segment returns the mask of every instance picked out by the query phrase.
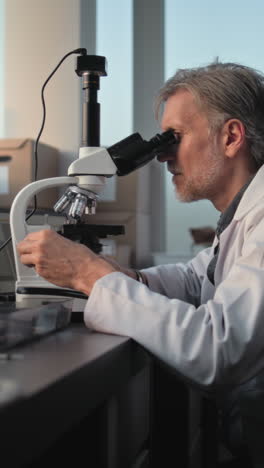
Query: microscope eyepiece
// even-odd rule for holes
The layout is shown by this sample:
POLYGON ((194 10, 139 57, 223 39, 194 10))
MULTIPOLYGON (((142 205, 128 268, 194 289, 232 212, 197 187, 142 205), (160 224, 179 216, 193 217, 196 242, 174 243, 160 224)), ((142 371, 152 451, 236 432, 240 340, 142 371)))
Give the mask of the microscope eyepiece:
POLYGON ((135 133, 112 146, 107 149, 114 162, 117 167, 117 175, 121 176, 126 175, 146 164, 157 156, 167 151, 169 147, 178 143, 178 139, 173 130, 169 130, 160 134, 157 134, 148 141, 143 140, 139 133, 135 133))
POLYGON ((167 148, 167 146, 174 144, 177 142, 177 138, 173 130, 168 130, 160 134, 156 134, 155 136, 150 139, 149 144, 152 144, 154 148, 160 148, 162 151, 162 148, 163 146, 167 148))

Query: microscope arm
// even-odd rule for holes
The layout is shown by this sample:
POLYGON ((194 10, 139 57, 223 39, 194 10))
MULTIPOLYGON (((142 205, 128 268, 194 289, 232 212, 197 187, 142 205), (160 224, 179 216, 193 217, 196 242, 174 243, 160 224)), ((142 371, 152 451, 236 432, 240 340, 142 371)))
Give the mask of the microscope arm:
POLYGON ((41 225, 36 226, 28 224, 26 220, 26 213, 30 200, 39 192, 44 189, 50 188, 63 185, 76 184, 78 183, 78 178, 72 177, 54 177, 56 178, 43 179, 32 183, 26 186, 18 193, 13 202, 10 213, 10 227, 11 231, 14 255, 17 277, 17 287, 27 285, 42 287, 42 286, 55 287, 52 284, 44 280, 37 275, 34 269, 23 265, 19 260, 17 249, 17 244, 24 239, 24 238, 28 233, 42 229, 50 229, 49 225, 41 225))

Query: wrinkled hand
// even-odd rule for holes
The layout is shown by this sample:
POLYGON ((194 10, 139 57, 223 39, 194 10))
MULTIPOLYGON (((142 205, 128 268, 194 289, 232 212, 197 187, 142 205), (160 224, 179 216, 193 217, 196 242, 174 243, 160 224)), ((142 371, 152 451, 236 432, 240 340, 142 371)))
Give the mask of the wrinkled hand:
POLYGON ((78 244, 70 240, 65 238, 51 230, 42 230, 37 232, 33 232, 27 235, 24 240, 17 245, 17 249, 20 256, 21 263, 35 268, 36 273, 48 281, 58 286, 77 290, 89 295, 95 282, 102 277, 114 271, 121 271, 118 265, 111 264, 102 257, 97 255, 84 245, 78 244))

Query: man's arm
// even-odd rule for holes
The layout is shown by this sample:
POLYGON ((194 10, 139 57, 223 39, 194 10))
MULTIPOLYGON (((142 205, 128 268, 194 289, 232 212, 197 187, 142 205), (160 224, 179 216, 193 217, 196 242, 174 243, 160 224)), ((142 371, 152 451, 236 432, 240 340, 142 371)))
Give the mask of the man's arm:
MULTIPOLYGON (((191 378, 195 381, 207 385, 219 378, 223 362, 222 335, 223 322, 225 317, 229 318, 231 293, 227 291, 224 306, 217 304, 197 306, 182 299, 171 299, 154 291, 125 274, 120 269, 94 253, 85 246, 73 242, 48 229, 38 232, 30 233, 18 246, 21 262, 26 265, 35 267, 37 273, 49 281, 59 286, 78 290, 83 292, 89 296, 85 312, 85 321, 88 327, 104 332, 130 336, 185 376, 191 378), (224 313, 223 308, 228 308, 228 313, 224 313)), ((170 287, 166 289, 172 293, 177 292, 177 279, 172 274, 181 271, 179 267, 171 265, 162 274, 160 269, 156 286, 160 287, 165 277, 170 283, 170 287)), ((155 286, 153 281, 155 269, 143 270, 149 281, 155 286)), ((200 294, 200 281, 204 274, 204 267, 200 276, 196 271, 197 293, 200 294)), ((186 276, 183 272, 182 283, 186 289, 186 276)))
POLYGON ((28 234, 23 241, 18 244, 17 248, 20 255, 20 259, 23 264, 35 268, 37 274, 38 274, 48 281, 58 286, 78 290, 89 296, 95 282, 106 275, 115 271, 121 271, 121 268, 116 264, 115 266, 102 257, 97 255, 84 245, 72 242, 72 241, 63 237, 51 230, 44 230, 28 234))
MULTIPOLYGON (((187 266, 182 264, 172 265, 165 265, 150 268, 140 271, 122 267, 111 258, 101 255, 97 255, 84 245, 76 243, 59 235, 51 230, 44 230, 28 234, 24 240, 17 245, 21 262, 28 266, 33 266, 38 274, 48 281, 62 287, 66 287, 80 291, 89 296, 96 281, 106 275, 113 272, 121 272, 132 279, 144 284, 153 290, 170 298, 175 297, 197 305, 199 304, 201 283, 202 276, 196 274, 194 263, 190 262, 187 266)), ((208 260, 208 254, 203 254, 200 259, 194 262, 200 266, 200 270, 206 269, 206 264, 208 260)))
POLYGON ((196 306, 200 306, 201 290, 201 286, 207 273, 207 268, 212 256, 212 248, 208 248, 198 253, 199 254, 186 264, 180 263, 161 265, 141 270, 146 277, 148 282, 149 288, 153 291, 157 292, 169 298, 176 298, 192 304, 196 306))

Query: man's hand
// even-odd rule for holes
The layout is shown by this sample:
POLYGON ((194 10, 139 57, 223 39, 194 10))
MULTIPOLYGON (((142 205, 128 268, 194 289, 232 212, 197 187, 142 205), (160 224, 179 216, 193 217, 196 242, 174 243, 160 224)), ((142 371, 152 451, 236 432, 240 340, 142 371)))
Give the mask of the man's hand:
POLYGON ((89 295, 95 282, 102 277, 112 272, 121 270, 118 264, 112 265, 103 258, 97 255, 84 245, 75 243, 51 230, 42 230, 40 231, 31 233, 26 236, 24 240, 19 243, 17 247, 21 262, 28 266, 33 266, 38 274, 48 281, 58 286, 77 290, 89 295))

